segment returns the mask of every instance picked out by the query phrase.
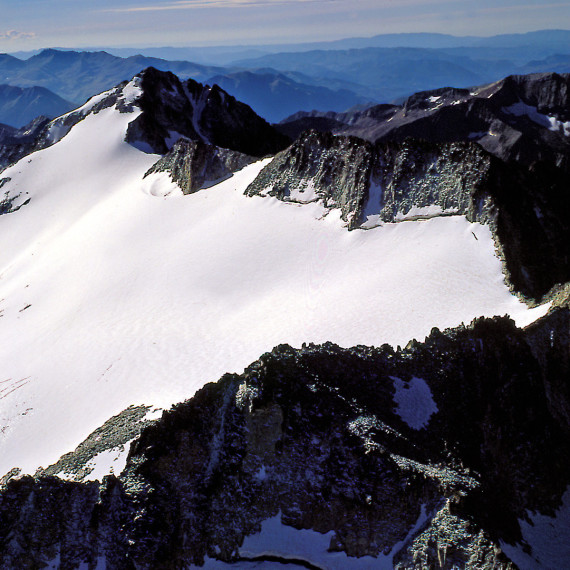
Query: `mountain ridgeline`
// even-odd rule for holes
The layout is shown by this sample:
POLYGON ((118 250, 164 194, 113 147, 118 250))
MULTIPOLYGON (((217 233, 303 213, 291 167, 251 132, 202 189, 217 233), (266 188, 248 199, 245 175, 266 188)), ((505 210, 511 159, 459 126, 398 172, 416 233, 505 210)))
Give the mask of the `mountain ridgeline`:
POLYGON ((182 83, 174 74, 149 68, 141 76, 142 95, 137 101, 143 113, 130 124, 127 136, 128 141, 140 141, 148 143, 153 152, 162 154, 170 150, 166 139, 182 136, 194 140, 201 140, 220 147, 259 157, 274 154, 289 144, 290 140, 286 136, 279 133, 264 120, 254 113, 250 107, 240 102, 216 85, 212 87, 202 85, 190 79, 182 83))
POLYGON ((42 87, 35 87, 23 88, 6 85, 0 85, 0 123, 6 123, 14 127, 19 128, 23 127, 40 116, 44 116, 51 119, 72 110, 76 105, 69 101, 67 101, 46 89, 42 87))
MULTIPOLYGON (((412 95, 402 106, 381 106, 350 115, 304 116, 278 127, 281 133, 219 87, 204 86, 192 80, 182 81, 171 73, 148 68, 133 80, 140 94, 127 107, 140 107, 141 113, 130 123, 125 140, 145 151, 165 155, 150 171, 168 171, 186 194, 225 177, 258 157, 276 155, 247 190, 247 195, 272 195, 284 201, 300 203, 319 201, 329 209, 338 208, 349 229, 368 228, 381 223, 445 215, 465 215, 469 220, 487 223, 492 228, 510 285, 530 299, 540 299, 555 285, 570 280, 568 260, 570 256, 570 197, 567 191, 570 149, 570 115, 568 99, 570 76, 551 74, 508 78, 500 82, 470 90, 444 89, 412 95), (300 128, 314 127, 317 131, 295 132, 300 128), (288 136, 299 136, 293 144, 288 136)), ((2 159, 7 164, 30 152, 53 144, 88 114, 114 105, 123 106, 126 82, 91 103, 48 124, 37 136, 38 126, 3 146, 2 159)))
MULTIPOLYGON (((129 101, 128 108, 138 107, 142 112, 129 124, 126 140, 143 151, 166 155, 151 171, 168 171, 184 192, 194 192, 213 181, 222 179, 258 157, 277 155, 248 188, 247 195, 272 195, 282 200, 299 203, 319 201, 329 209, 338 208, 349 229, 369 228, 380 223, 455 214, 464 215, 470 220, 489 224, 495 235, 510 284, 528 298, 539 299, 555 285, 569 280, 570 232, 570 197, 566 190, 570 151, 570 116, 568 99, 570 77, 553 74, 508 78, 500 82, 470 90, 444 89, 412 95, 402 106, 382 106, 350 115, 305 116, 280 126, 280 132, 215 84, 209 88, 192 80, 182 81, 171 73, 149 68, 136 77, 133 84, 139 91, 134 101, 129 101), (334 134, 312 131, 302 132, 292 146, 290 137, 300 127, 332 128, 334 134)), ((114 105, 125 106, 125 82, 87 105, 48 124, 36 139, 29 134, 3 150, 3 161, 13 161, 33 150, 52 145, 88 114, 114 105)))
POLYGON ((284 201, 299 203, 321 200, 328 209, 340 208, 342 217, 350 229, 372 227, 380 223, 447 215, 465 215, 469 220, 489 224, 495 235, 497 244, 504 258, 506 272, 509 280, 516 290, 531 298, 540 298, 555 285, 570 278, 568 267, 570 232, 568 217, 570 202, 565 186, 565 178, 554 169, 543 167, 528 170, 517 164, 508 165, 472 142, 436 143, 407 139, 401 142, 382 142, 374 144, 354 137, 338 136, 312 131, 303 135, 290 147, 276 156, 247 189, 248 195, 272 195, 284 201))
MULTIPOLYGON (((142 112, 129 125, 126 140, 146 152, 161 154, 167 153, 178 139, 194 140, 257 157, 273 154, 283 149, 290 143, 290 139, 276 130, 252 111, 250 107, 238 101, 217 86, 211 87, 190 79, 184 82, 171 73, 149 68, 133 78, 132 87, 138 90, 136 98, 125 103, 124 89, 130 82, 125 82, 99 96, 93 98, 80 108, 42 125, 43 129, 35 129, 17 139, 6 137, 0 158, 0 167, 5 166, 32 152, 55 144, 89 114, 114 106, 128 113, 136 105, 142 112)), ((7 133, 15 133, 15 129, 7 128, 7 133)))
POLYGON ((353 135, 373 142, 402 140, 412 138, 441 142, 475 141, 491 153, 508 162, 516 161, 528 166, 541 161, 549 162, 566 171, 570 168, 570 102, 570 74, 547 73, 524 76, 510 76, 498 82, 469 89, 443 88, 417 93, 411 96, 401 105, 378 105, 365 110, 352 113, 299 113, 282 122, 278 128, 294 138, 306 129, 329 130, 336 134, 353 135))

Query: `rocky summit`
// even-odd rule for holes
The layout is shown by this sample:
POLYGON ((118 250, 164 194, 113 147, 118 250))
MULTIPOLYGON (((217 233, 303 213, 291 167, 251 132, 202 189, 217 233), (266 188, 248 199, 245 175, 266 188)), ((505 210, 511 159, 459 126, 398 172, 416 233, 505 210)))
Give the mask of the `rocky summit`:
POLYGON ((135 143, 146 143, 154 153, 162 154, 168 151, 172 144, 168 140, 176 140, 182 136, 258 157, 274 154, 289 144, 290 140, 278 132, 248 106, 240 102, 216 85, 212 87, 201 84, 191 79, 182 82, 172 73, 159 71, 153 68, 148 68, 141 75, 140 85, 142 93, 137 102, 143 113, 130 124, 127 134, 127 141, 135 143))
POLYGON ((130 82, 125 81, 110 90, 92 98, 83 106, 51 121, 41 117, 28 126, 18 130, 8 126, 0 126, 0 169, 8 166, 27 154, 51 146, 63 138, 74 126, 88 115, 97 113, 112 106, 124 112, 132 112, 134 108, 140 109, 139 115, 130 123, 125 140, 146 153, 166 154, 180 138, 205 143, 256 157, 261 157, 274 154, 290 144, 290 139, 277 131, 248 106, 240 102, 217 86, 203 85, 191 79, 182 81, 172 73, 159 71, 151 67, 141 72, 130 82))

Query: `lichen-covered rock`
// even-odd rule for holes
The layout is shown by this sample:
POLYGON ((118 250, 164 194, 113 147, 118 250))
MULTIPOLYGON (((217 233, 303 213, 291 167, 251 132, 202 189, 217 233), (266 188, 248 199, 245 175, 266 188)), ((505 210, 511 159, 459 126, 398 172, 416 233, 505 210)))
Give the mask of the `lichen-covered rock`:
POLYGON ((246 190, 247 195, 271 195, 285 201, 303 203, 320 200, 328 208, 340 208, 342 219, 348 223, 350 229, 365 226, 372 215, 378 220, 387 222, 445 214, 463 214, 472 220, 487 220, 490 216, 489 195, 484 191, 491 169, 496 167, 491 157, 476 145, 459 143, 438 145, 409 140, 402 143, 373 145, 360 139, 310 131, 301 136, 292 146, 280 153, 262 171, 246 190))
POLYGON ((328 207, 336 207, 341 209, 342 217, 352 228, 358 225, 360 214, 368 194, 374 161, 372 145, 362 140, 349 137, 337 137, 330 134, 311 131, 302 136, 287 149, 278 154, 269 165, 265 167, 254 181, 246 190, 247 195, 268 195, 275 196, 284 201, 304 203, 320 200, 328 207))
MULTIPOLYGON (((115 451, 126 455, 131 441, 140 434, 143 428, 152 423, 147 417, 150 411, 150 406, 131 406, 108 420, 91 434, 72 452, 65 454, 54 464, 46 468, 39 468, 34 477, 58 476, 69 480, 78 481, 89 480, 95 467, 94 463, 99 455, 115 451)), ((11 477, 6 477, 7 482, 11 477)))
POLYGON ((287 202, 305 203, 319 200, 327 210, 338 208, 349 229, 370 228, 382 223, 447 215, 464 215, 469 220, 488 224, 495 235, 497 247, 504 261, 506 278, 516 291, 530 299, 539 299, 558 283, 570 281, 570 267, 567 262, 570 251, 570 195, 566 190, 566 179, 558 169, 544 164, 536 165, 529 169, 516 164, 507 164, 488 153, 480 145, 473 142, 432 143, 409 139, 399 142, 370 143, 357 138, 310 131, 302 135, 292 146, 278 154, 260 173, 245 191, 247 195, 270 195, 287 202))

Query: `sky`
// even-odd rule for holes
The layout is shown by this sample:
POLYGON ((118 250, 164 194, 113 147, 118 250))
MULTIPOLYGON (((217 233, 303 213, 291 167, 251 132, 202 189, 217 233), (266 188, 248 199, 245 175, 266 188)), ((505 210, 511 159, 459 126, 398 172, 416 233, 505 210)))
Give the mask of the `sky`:
POLYGON ((365 37, 383 33, 424 32, 487 36, 505 33, 519 33, 542 29, 570 29, 570 1, 465 0, 0 0, 0 52, 11 52, 49 47, 124 46, 170 46, 253 45, 333 40, 349 37, 365 37))

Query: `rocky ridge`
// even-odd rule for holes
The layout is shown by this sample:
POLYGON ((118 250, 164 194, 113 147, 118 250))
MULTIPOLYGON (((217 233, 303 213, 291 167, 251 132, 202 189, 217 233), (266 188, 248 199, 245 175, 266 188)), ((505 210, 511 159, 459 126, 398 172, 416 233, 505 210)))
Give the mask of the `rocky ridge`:
POLYGON ((183 137, 258 157, 274 154, 288 145, 290 140, 279 133, 264 120, 254 113, 250 107, 239 102, 216 85, 212 87, 198 83, 192 79, 182 82, 172 73, 159 71, 153 68, 147 68, 141 75, 141 84, 142 93, 136 102, 143 112, 129 125, 126 140, 135 144, 146 143, 153 153, 163 154, 167 152, 178 138, 183 137))
POLYGON ((36 140, 39 135, 49 122, 48 118, 42 116, 37 118, 24 127, 17 129, 7 125, 0 125, 0 172, 7 166, 16 162, 21 158, 31 152, 34 148, 36 140))
POLYGON ((310 128, 331 130, 337 134, 353 135, 371 141, 400 141, 410 137, 437 142, 476 141, 489 152, 508 162, 513 161, 528 165, 538 162, 548 162, 567 172, 570 167, 570 100, 570 74, 543 73, 521 76, 510 76, 498 82, 469 89, 443 88, 417 93, 411 96, 401 105, 379 105, 366 110, 353 113, 299 113, 282 122, 279 128, 290 136, 296 136, 303 130, 310 128))
POLYGON ((328 208, 340 208, 342 217, 350 229, 366 226, 369 217, 374 216, 380 222, 390 222, 417 217, 430 217, 430 212, 414 214, 414 210, 436 206, 437 213, 463 214, 473 221, 484 221, 490 217, 490 209, 481 203, 482 193, 490 171, 495 165, 490 156, 475 145, 458 143, 443 145, 435 145, 412 140, 397 144, 374 145, 361 139, 311 131, 301 136, 292 146, 278 154, 246 190, 247 195, 271 195, 288 202, 305 203, 319 200, 328 208))
MULTIPOLYGON (((468 326, 445 331, 434 330, 424 343, 412 342, 404 349, 362 347, 343 349, 329 343, 295 350, 285 344, 262 356, 240 375, 230 374, 200 390, 191 400, 177 406, 144 430, 132 446, 122 475, 106 477, 103 482, 73 483, 50 477, 11 479, 0 495, 0 561, 5 568, 35 568, 57 559, 60 568, 95 567, 102 560, 111 568, 181 568, 205 563, 205 557, 244 564, 252 555, 239 551, 246 536, 260 532, 261 523, 280 514, 283 526, 331 534, 329 552, 343 551, 353 557, 372 556, 397 568, 512 568, 500 545, 522 542, 520 522, 530 510, 553 516, 570 481, 567 441, 570 401, 564 380, 569 374, 570 312, 562 307, 522 332, 508 318, 480 319, 468 326)), ((317 562, 309 558, 299 561, 306 567, 317 562)))

